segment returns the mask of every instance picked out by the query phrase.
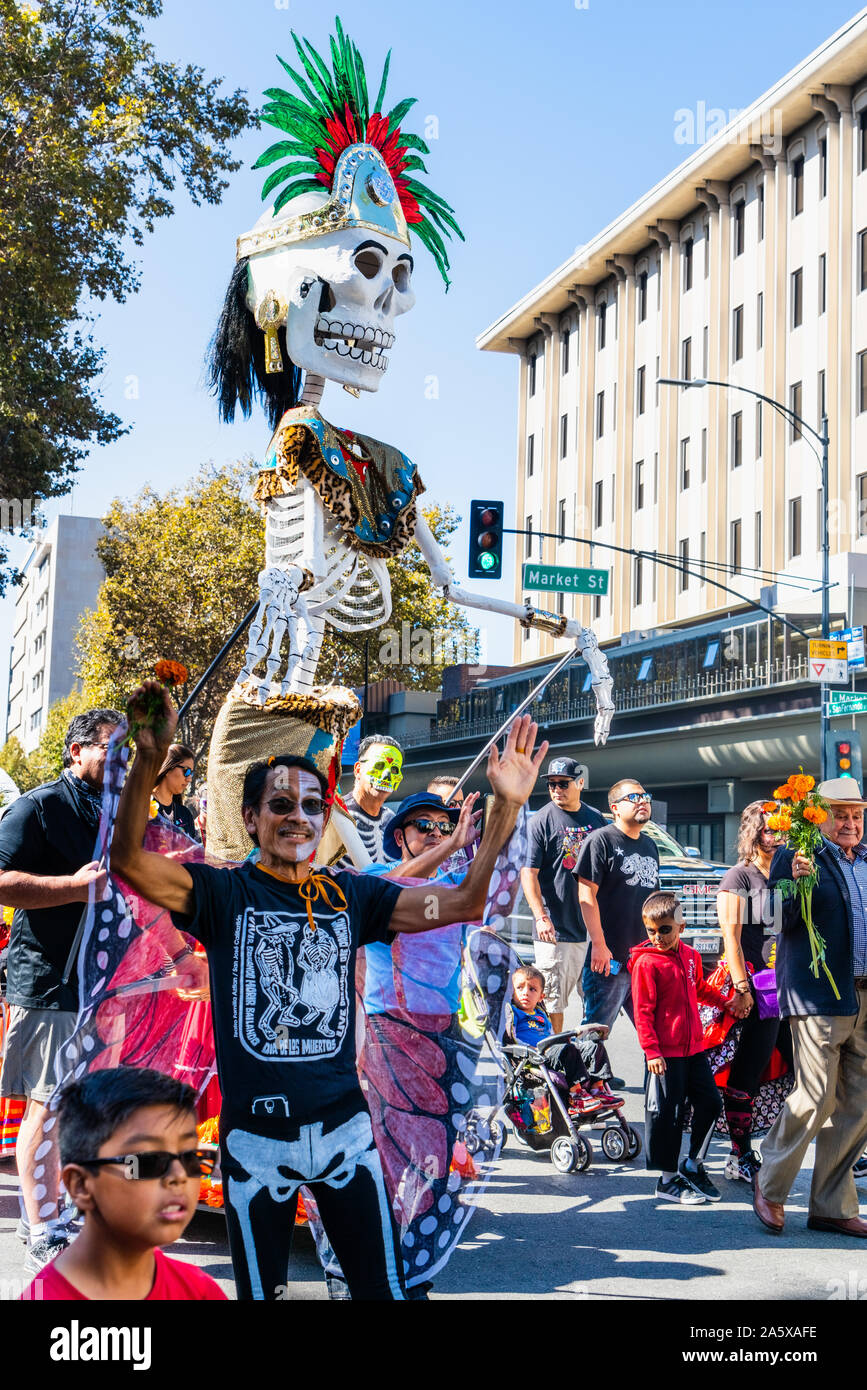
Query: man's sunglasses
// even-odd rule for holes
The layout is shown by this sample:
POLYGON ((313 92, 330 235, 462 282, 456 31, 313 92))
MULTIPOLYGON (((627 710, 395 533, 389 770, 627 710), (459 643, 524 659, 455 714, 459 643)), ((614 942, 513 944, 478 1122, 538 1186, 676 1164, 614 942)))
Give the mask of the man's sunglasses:
POLYGON ((447 836, 452 834, 454 828, 451 823, 444 824, 438 821, 433 821, 423 818, 405 821, 405 825, 412 826, 418 829, 421 834, 429 834, 436 830, 443 836, 447 836))
MULTIPOLYGON (((651 794, 642 791, 626 794, 618 798, 618 802, 627 801, 633 804, 637 804, 642 802, 646 802, 650 803, 653 799, 651 794)), ((611 804, 618 804, 616 802, 611 804)))
POLYGON ((318 817, 324 813, 325 803, 321 798, 314 796, 303 797, 300 801, 286 797, 278 796, 270 800, 266 803, 270 811, 276 815, 287 815, 293 812, 300 805, 302 812, 309 817, 318 817))
POLYGON ((193 1149, 177 1153, 162 1151, 145 1152, 106 1158, 98 1158, 76 1161, 83 1167, 119 1166, 123 1168, 125 1177, 131 1180, 154 1180, 162 1178, 168 1173, 175 1159, 179 1160, 187 1177, 198 1177, 211 1172, 215 1164, 215 1156, 207 1150, 193 1149))
POLYGON ((573 779, 548 779, 548 785, 549 789, 559 789, 564 790, 569 788, 573 783, 573 779))

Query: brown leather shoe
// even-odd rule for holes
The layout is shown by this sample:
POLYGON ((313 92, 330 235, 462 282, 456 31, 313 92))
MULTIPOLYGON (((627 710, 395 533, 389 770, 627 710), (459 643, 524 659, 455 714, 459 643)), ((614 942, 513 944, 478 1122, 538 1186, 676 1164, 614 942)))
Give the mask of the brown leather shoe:
POLYGON ((766 1200, 760 1190, 758 1179, 753 1186, 753 1209, 760 1222, 770 1232, 778 1236, 783 1233, 785 1213, 783 1204, 766 1200))
POLYGON ((860 1217, 844 1218, 829 1218, 809 1216, 807 1222, 808 1229, 828 1232, 861 1238, 867 1238, 867 1222, 860 1217))

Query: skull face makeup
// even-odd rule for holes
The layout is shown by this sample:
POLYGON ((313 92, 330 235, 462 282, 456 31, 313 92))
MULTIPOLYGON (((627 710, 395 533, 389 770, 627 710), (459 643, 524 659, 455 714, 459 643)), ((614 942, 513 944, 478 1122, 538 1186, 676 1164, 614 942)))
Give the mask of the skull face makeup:
POLYGON ((374 790, 395 792, 403 779, 402 768, 402 751, 391 745, 377 745, 368 749, 363 756, 359 765, 362 773, 368 780, 374 790))
MULTIPOLYGON (((383 232, 372 233, 368 227, 354 227, 250 256, 247 305, 256 316, 269 295, 288 306, 285 325, 288 353, 294 365, 326 379, 367 391, 378 391, 388 365, 388 353, 395 340, 395 319, 413 307, 416 298, 411 285, 413 261, 405 242, 383 232)), ((257 227, 273 222, 269 213, 257 227)))

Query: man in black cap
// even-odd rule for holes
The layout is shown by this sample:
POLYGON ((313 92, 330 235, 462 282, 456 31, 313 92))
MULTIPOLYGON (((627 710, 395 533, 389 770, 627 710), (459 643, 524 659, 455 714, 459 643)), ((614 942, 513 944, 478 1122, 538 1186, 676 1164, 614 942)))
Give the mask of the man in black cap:
POLYGON ((521 873, 522 888, 534 919, 535 961, 546 977, 546 1000, 554 1032, 561 1032, 567 1003, 573 992, 581 993, 581 978, 587 946, 587 933, 582 919, 574 870, 580 848, 589 833, 606 823, 598 811, 582 803, 581 796, 584 784, 584 769, 570 757, 558 757, 549 762, 546 778, 551 803, 531 817, 528 861, 521 873))

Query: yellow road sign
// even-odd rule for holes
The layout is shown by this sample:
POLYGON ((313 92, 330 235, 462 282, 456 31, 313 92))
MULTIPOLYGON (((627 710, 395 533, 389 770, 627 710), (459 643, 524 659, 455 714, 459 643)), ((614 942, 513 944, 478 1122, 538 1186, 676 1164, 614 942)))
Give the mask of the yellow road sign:
POLYGON ((809 644, 809 660, 848 660, 848 643, 821 639, 810 639, 809 644))

